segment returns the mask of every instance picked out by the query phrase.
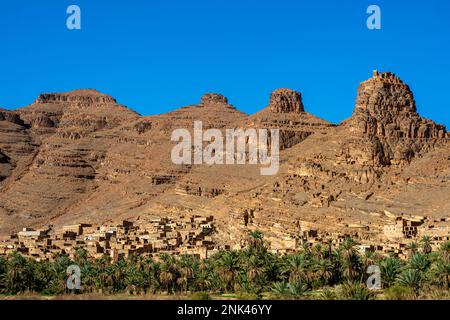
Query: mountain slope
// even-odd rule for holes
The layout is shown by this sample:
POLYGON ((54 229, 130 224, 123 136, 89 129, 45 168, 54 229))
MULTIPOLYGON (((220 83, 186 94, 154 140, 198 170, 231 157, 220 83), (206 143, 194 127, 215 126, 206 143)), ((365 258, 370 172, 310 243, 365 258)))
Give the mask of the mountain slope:
POLYGON ((267 107, 252 115, 246 115, 229 104, 226 97, 213 93, 205 94, 198 104, 180 108, 166 114, 143 117, 116 102, 112 97, 93 90, 77 90, 65 93, 41 94, 33 104, 13 111, 0 110, 0 234, 7 234, 26 226, 58 225, 87 222, 97 224, 124 219, 134 219, 147 215, 178 215, 189 213, 216 216, 220 241, 236 245, 249 229, 261 229, 272 240, 296 235, 302 229, 310 227, 331 232, 359 233, 363 237, 375 239, 381 236, 383 225, 390 221, 384 212, 449 217, 448 195, 450 191, 450 155, 449 136, 444 127, 422 117, 417 113, 413 95, 409 87, 393 74, 375 72, 372 78, 360 84, 353 115, 337 126, 306 112, 299 92, 288 89, 278 89, 272 93, 267 107), (258 165, 174 165, 170 157, 175 142, 171 141, 172 130, 184 128, 192 133, 194 121, 202 121, 203 129, 216 128, 223 132, 226 128, 280 129, 280 170, 276 176, 261 176, 258 165))

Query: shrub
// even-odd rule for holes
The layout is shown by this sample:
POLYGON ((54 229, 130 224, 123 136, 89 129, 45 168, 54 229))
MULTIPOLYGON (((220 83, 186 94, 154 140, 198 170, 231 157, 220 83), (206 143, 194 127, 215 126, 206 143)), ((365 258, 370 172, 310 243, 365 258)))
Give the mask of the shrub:
POLYGON ((337 298, 337 297, 336 293, 332 290, 326 289, 320 293, 319 298, 321 300, 336 300, 337 298))
POLYGON ((204 292, 195 292, 190 296, 192 300, 210 300, 212 299, 210 295, 208 293, 204 292))
POLYGON ((289 294, 288 285, 286 282, 276 282, 272 284, 271 291, 279 298, 281 298, 289 294))
POLYGON ((419 271, 415 269, 408 269, 398 276, 397 280, 398 284, 414 289, 417 294, 419 290, 419 289, 423 282, 423 277, 420 271, 419 271))
POLYGON ((295 299, 299 299, 300 297, 304 295, 307 290, 307 286, 304 284, 300 282, 296 282, 294 283, 290 283, 288 286, 288 291, 291 297, 295 299))
POLYGON ((259 300, 261 299, 260 296, 254 293, 242 292, 237 295, 237 298, 240 300, 259 300))
POLYGON ((423 288, 420 293, 419 299, 428 300, 450 300, 450 291, 445 289, 430 286, 430 287, 423 288))
POLYGON ((340 286, 339 291, 339 296, 341 299, 348 300, 368 300, 373 299, 374 295, 365 285, 358 282, 348 282, 340 286))
POLYGON ((412 288, 399 285, 395 285, 384 290, 384 295, 387 300, 413 300, 415 297, 415 293, 413 289, 412 288))

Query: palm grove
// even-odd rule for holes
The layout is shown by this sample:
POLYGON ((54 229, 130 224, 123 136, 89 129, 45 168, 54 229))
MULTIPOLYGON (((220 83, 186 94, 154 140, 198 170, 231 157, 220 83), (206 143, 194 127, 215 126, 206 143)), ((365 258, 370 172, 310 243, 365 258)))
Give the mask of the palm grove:
POLYGON ((372 252, 360 254, 356 248, 357 243, 349 237, 335 249, 332 245, 331 240, 324 244, 317 244, 311 247, 306 244, 298 252, 281 256, 269 252, 261 231, 249 233, 248 244, 243 250, 220 251, 207 259, 202 260, 190 255, 174 256, 162 253, 158 259, 141 256, 132 256, 112 262, 109 256, 91 260, 83 249, 77 249, 73 261, 67 255, 57 255, 53 261, 37 261, 24 257, 17 253, 13 253, 6 257, 0 257, 0 293, 8 295, 23 293, 35 293, 47 295, 56 295, 69 293, 66 285, 67 277, 66 268, 74 263, 81 267, 82 293, 122 294, 156 294, 199 295, 203 298, 228 294, 249 299, 269 298, 274 299, 371 299, 376 298, 399 299, 431 299, 440 298, 449 299, 450 263, 450 242, 443 243, 438 250, 432 251, 429 238, 425 237, 418 242, 413 242, 408 246, 409 257, 406 261, 393 256, 381 256, 372 252), (369 266, 375 264, 380 267, 383 291, 370 291, 365 285, 368 275, 366 271, 369 266))

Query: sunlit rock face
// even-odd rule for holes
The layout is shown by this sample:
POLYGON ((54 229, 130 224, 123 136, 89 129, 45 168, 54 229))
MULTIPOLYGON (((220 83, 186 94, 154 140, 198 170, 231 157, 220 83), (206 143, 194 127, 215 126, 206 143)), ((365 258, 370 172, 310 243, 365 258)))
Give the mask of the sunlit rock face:
POLYGON ((299 92, 289 89, 281 88, 273 91, 270 97, 270 103, 269 107, 271 111, 278 113, 287 113, 291 112, 294 113, 299 113, 304 112, 304 109, 301 96, 299 92))
POLYGON ((383 73, 374 71, 373 77, 361 83, 358 90, 353 116, 344 123, 352 132, 362 134, 372 139, 374 148, 372 148, 374 160, 380 164, 401 164, 409 161, 414 157, 424 152, 430 151, 437 144, 445 142, 447 137, 446 128, 420 116, 417 112, 413 94, 408 85, 391 72, 383 73))

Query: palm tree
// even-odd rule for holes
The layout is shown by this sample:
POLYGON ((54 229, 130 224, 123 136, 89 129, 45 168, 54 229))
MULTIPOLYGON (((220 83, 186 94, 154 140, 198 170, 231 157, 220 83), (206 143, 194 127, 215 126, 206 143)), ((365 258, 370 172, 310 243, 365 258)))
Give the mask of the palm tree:
POLYGON ((274 254, 266 252, 265 253, 262 258, 263 263, 264 267, 264 272, 266 280, 266 281, 271 282, 277 281, 281 279, 282 279, 283 275, 282 274, 282 264, 279 258, 279 257, 274 254))
POLYGON ((166 287, 168 293, 171 293, 171 290, 174 289, 175 285, 176 282, 179 277, 180 273, 174 257, 164 253, 159 257, 164 261, 161 265, 161 270, 159 274, 159 279, 162 284, 166 287))
POLYGON ((332 273, 331 282, 334 283, 340 283, 342 279, 343 275, 343 271, 342 273, 343 267, 342 263, 343 259, 342 255, 342 251, 340 248, 333 250, 331 255, 329 259, 332 264, 332 270, 331 268, 332 273))
POLYGON ((28 291, 32 291, 36 288, 35 284, 37 284, 36 274, 35 269, 38 263, 34 260, 30 259, 24 259, 24 264, 21 271, 21 279, 23 287, 23 289, 28 291))
POLYGON ((208 266, 206 263, 202 263, 199 268, 199 270, 196 275, 196 284, 202 292, 211 288, 212 283, 210 279, 210 271, 208 266))
POLYGON ((343 242, 340 247, 341 253, 342 251, 343 264, 342 264, 344 276, 348 279, 353 279, 357 277, 358 271, 358 256, 355 247, 358 244, 351 238, 346 238, 343 242))
POLYGON ((298 282, 303 279, 306 279, 308 263, 304 257, 303 253, 299 253, 297 254, 293 254, 286 257, 285 264, 283 268, 284 273, 287 273, 288 275, 289 282, 292 283, 298 282))
POLYGON ((165 285, 167 293, 170 293, 170 288, 172 284, 174 281, 175 277, 174 273, 172 273, 170 269, 167 265, 163 264, 161 270, 161 272, 159 276, 159 279, 163 285, 165 285))
POLYGON ((373 298, 373 294, 365 285, 358 282, 354 282, 348 281, 342 285, 339 289, 339 294, 341 298, 348 300, 369 300, 373 298))
POLYGON ((450 241, 442 243, 439 249, 439 258, 435 263, 432 268, 432 274, 433 274, 442 281, 444 289, 449 290, 450 276, 450 241))
POLYGON ((147 259, 140 255, 135 257, 134 265, 136 266, 136 270, 139 272, 145 272, 146 270, 147 263, 147 259))
POLYGON ((7 272, 7 261, 4 257, 0 256, 0 292, 2 292, 4 287, 3 283, 2 282, 3 275, 7 272))
POLYGON ((317 243, 313 248, 313 254, 319 259, 323 258, 324 254, 322 251, 322 245, 319 243, 317 243))
POLYGON ((418 243, 413 241, 414 242, 409 243, 406 247, 405 249, 409 252, 409 257, 411 257, 415 254, 417 253, 419 247, 418 243))
POLYGON ((252 257, 249 261, 248 265, 247 274, 248 277, 250 281, 254 281, 263 273, 263 269, 259 264, 256 257, 252 257))
POLYGON ((299 282, 291 283, 288 284, 288 291, 291 297, 295 299, 297 299, 304 295, 304 294, 307 290, 307 286, 300 281, 299 282))
POLYGON ((335 292, 331 290, 327 289, 320 293, 319 298, 321 300, 335 300, 337 297, 335 292))
POLYGON ((83 290, 84 292, 89 291, 87 292, 92 292, 95 286, 95 277, 96 277, 94 269, 91 264, 86 262, 87 263, 82 264, 80 270, 81 268, 81 278, 83 286, 83 290))
POLYGON ((52 264, 46 261, 41 261, 35 265, 34 271, 35 275, 34 276, 35 280, 34 287, 33 291, 38 292, 44 292, 49 293, 49 289, 51 282, 51 281, 54 276, 52 272, 51 265, 52 264))
POLYGON ((126 269, 127 265, 125 260, 121 259, 119 260, 108 267, 107 272, 108 275, 114 291, 118 292, 122 291, 125 287, 125 279, 126 269))
POLYGON ((309 254, 311 250, 310 249, 310 244, 307 242, 303 242, 302 244, 302 248, 303 252, 305 255, 309 254))
POLYGON ((87 261, 87 257, 88 255, 86 250, 82 248, 77 248, 76 250, 75 248, 74 260, 75 264, 79 266, 81 268, 87 261))
POLYGON ((430 260, 427 254, 416 253, 410 258, 409 263, 411 269, 414 269, 424 273, 425 272, 427 271, 431 264, 430 260))
POLYGON ((329 237, 326 241, 326 258, 330 259, 332 257, 333 251, 333 240, 330 238, 329 237))
POLYGON ((381 277, 383 285, 383 287, 389 287, 393 285, 401 271, 402 263, 398 258, 394 257, 387 257, 380 261, 380 265, 381 277))
POLYGON ((398 276, 397 281, 400 285, 408 287, 414 289, 414 290, 418 295, 418 291, 423 281, 422 274, 419 270, 413 269, 408 269, 398 276))
POLYGON ((145 283, 146 283, 143 272, 139 272, 138 270, 138 266, 136 265, 132 265, 126 272, 124 282, 127 292, 132 293, 139 293, 145 289, 145 283))
POLYGON ((234 289, 235 281, 236 274, 238 270, 239 256, 238 252, 234 251, 224 251, 217 262, 217 272, 219 276, 225 284, 225 291, 228 291, 230 289, 234 289))
POLYGON ((289 292, 289 288, 287 283, 285 282, 276 282, 272 284, 271 289, 272 292, 279 297, 281 297, 287 295, 289 292))
POLYGON ((53 259, 53 263, 51 265, 51 271, 53 275, 50 285, 50 289, 49 290, 53 293, 63 293, 67 291, 67 269, 73 262, 69 259, 67 255, 63 254, 56 254, 53 259))
POLYGON ((190 255, 182 255, 179 261, 179 268, 181 275, 181 277, 177 280, 180 285, 184 286, 184 290, 186 294, 188 290, 188 285, 192 278, 193 278, 194 272, 194 266, 195 262, 190 255))
POLYGON ((423 253, 427 254, 431 253, 432 249, 430 237, 426 235, 421 239, 422 251, 423 253))
POLYGON ((150 260, 146 262, 147 266, 147 273, 148 283, 150 288, 154 293, 160 286, 160 281, 161 264, 156 262, 153 262, 150 258, 150 260))
POLYGON ((94 285, 97 290, 102 291, 108 286, 109 275, 107 271, 111 261, 110 256, 105 255, 100 258, 96 259, 94 262, 94 269, 93 273, 94 281, 94 285))
POLYGON ((263 239, 264 237, 262 232, 258 230, 254 231, 251 231, 249 234, 248 239, 249 247, 258 250, 264 248, 264 241, 263 239))
POLYGON ((333 274, 332 271, 333 265, 331 261, 327 259, 321 259, 314 264, 314 269, 316 273, 318 278, 320 279, 321 285, 327 285, 333 274))
POLYGON ((33 270, 27 269, 27 260, 23 256, 16 252, 12 252, 8 257, 7 264, 7 271, 4 275, 3 282, 7 292, 12 293, 16 293, 24 291, 28 287, 30 286, 30 282, 32 281, 30 272, 33 270))
POLYGON ((450 241, 445 241, 447 242, 442 243, 439 249, 439 253, 441 257, 441 259, 445 262, 450 262, 450 241))
POLYGON ((450 262, 446 262, 442 260, 438 260, 431 268, 431 272, 433 276, 433 278, 438 279, 442 285, 443 288, 448 291, 449 290, 450 278, 450 262))

